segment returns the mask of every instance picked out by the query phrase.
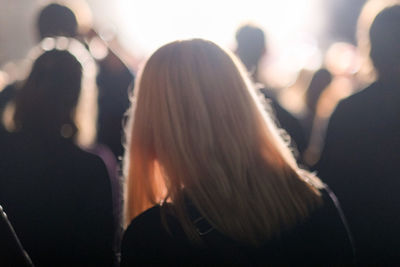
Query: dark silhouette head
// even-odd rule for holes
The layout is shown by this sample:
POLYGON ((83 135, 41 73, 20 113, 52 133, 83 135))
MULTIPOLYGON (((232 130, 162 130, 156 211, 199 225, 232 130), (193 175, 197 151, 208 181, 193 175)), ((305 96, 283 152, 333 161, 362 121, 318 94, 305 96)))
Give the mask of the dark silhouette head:
POLYGON ((393 74, 393 72, 400 72, 400 5, 396 5, 385 9, 377 15, 372 24, 369 32, 371 48, 370 56, 375 67, 380 77, 393 74))
POLYGON ((259 28, 259 27, 247 24, 238 29, 236 33, 237 48, 236 53, 240 59, 246 67, 249 72, 256 72, 260 60, 266 51, 266 46, 265 35, 262 29, 259 28))
POLYGON ((40 12, 38 17, 37 24, 39 33, 39 37, 42 39, 46 37, 62 36, 69 37, 76 37, 78 29, 78 25, 76 17, 72 10, 65 6, 56 3, 52 3, 43 8, 40 12))
POLYGON ((67 51, 52 50, 44 53, 37 58, 25 83, 18 93, 16 100, 16 108, 14 118, 17 129, 32 131, 39 131, 44 134, 55 134, 59 135, 64 126, 68 127, 71 136, 75 134, 76 130, 73 118, 75 108, 80 95, 82 72, 82 67, 76 58, 67 51))

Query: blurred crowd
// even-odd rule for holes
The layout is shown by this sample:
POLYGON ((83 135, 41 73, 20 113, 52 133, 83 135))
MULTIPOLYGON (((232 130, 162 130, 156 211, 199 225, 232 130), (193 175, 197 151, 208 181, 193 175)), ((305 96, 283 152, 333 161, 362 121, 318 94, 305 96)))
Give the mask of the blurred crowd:
POLYGON ((270 55, 268 37, 259 25, 247 23, 237 28, 235 48, 229 51, 203 40, 189 40, 168 44, 155 52, 137 72, 130 63, 130 55, 117 41, 98 34, 95 28, 81 25, 68 4, 50 3, 37 13, 37 43, 26 56, 30 66, 21 66, 18 75, 11 75, 7 69, 0 70, 0 204, 4 210, 0 230, 7 238, 0 240, 0 266, 24 266, 128 266, 138 263, 236 263, 246 265, 264 263, 306 263, 395 264, 400 260, 399 197, 400 182, 396 168, 400 154, 400 7, 396 1, 369 0, 364 6, 358 20, 357 45, 344 42, 334 42, 323 56, 323 63, 317 70, 301 69, 295 81, 284 88, 274 88, 266 77, 263 63, 270 55), (205 244, 197 245, 199 237, 205 244))

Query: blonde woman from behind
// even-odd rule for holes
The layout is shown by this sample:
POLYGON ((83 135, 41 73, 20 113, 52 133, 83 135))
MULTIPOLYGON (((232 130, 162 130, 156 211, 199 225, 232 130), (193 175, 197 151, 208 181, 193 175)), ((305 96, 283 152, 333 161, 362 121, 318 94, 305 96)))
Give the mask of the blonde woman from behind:
POLYGON ((131 266, 138 263, 212 264, 217 263, 253 264, 272 263, 343 263, 352 261, 353 254, 349 235, 336 204, 326 187, 317 177, 298 167, 290 150, 286 145, 239 65, 231 55, 210 41, 195 39, 170 43, 157 50, 148 60, 136 85, 127 133, 127 149, 125 157, 126 191, 125 221, 128 226, 122 244, 122 266, 131 266))

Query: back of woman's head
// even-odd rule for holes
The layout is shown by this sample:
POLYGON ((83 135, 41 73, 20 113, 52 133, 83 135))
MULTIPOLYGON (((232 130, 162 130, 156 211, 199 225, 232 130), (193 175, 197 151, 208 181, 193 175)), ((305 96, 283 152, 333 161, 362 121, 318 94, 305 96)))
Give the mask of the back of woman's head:
POLYGON ((319 199, 318 193, 301 179, 298 168, 289 150, 280 137, 278 131, 264 111, 249 83, 236 63, 232 56, 213 43, 205 40, 196 39, 176 42, 164 46, 154 53, 146 63, 136 88, 131 124, 128 134, 128 151, 126 155, 127 187, 127 222, 153 204, 163 199, 173 202, 176 213, 189 237, 194 240, 198 239, 196 232, 185 211, 184 196, 188 197, 207 220, 217 229, 235 239, 254 244, 278 232, 281 227, 291 226, 300 218, 306 216, 311 208, 319 199))
POLYGON ((77 59, 66 50, 51 50, 44 53, 36 59, 29 75, 23 86, 19 91, 15 103, 16 104, 14 118, 17 129, 23 129, 33 131, 39 131, 43 133, 60 134, 62 126, 69 126, 68 130, 73 132, 75 128, 73 121, 73 113, 79 97, 81 87, 82 69, 81 65, 77 59))

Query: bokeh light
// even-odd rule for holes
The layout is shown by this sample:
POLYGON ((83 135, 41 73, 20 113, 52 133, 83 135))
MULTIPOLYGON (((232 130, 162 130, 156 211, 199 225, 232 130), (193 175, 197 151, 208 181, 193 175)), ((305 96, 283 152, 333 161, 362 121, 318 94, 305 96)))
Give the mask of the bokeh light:
POLYGON ((221 0, 216 1, 212 0, 195 1, 175 0, 164 1, 154 0, 141 1, 119 0, 115 4, 115 24, 122 43, 128 49, 136 50, 136 53, 147 55, 163 44, 175 40, 199 37, 209 39, 226 48, 234 49, 234 37, 236 29, 245 22, 252 22, 263 28, 266 32, 269 50, 268 65, 274 65, 273 69, 267 68, 269 79, 281 82, 276 86, 283 86, 293 81, 298 71, 303 67, 315 69, 320 66, 321 58, 316 36, 323 28, 325 23, 321 1, 315 0, 284 0, 276 1, 268 0, 264 1, 256 0, 237 1, 221 0), (275 75, 279 72, 279 77, 275 75))

